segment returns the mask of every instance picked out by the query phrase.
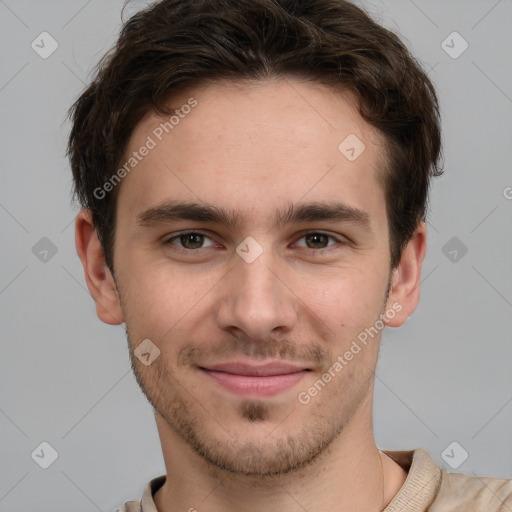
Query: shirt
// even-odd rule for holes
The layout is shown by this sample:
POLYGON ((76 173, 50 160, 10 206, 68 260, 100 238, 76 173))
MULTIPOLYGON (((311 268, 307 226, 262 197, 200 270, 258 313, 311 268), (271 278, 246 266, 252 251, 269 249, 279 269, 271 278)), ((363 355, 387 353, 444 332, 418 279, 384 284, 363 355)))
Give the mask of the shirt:
MULTIPOLYGON (((430 456, 425 450, 419 448, 411 451, 397 451, 381 450, 401 466, 408 474, 405 482, 383 512, 512 512, 512 479, 471 476, 459 473, 450 473, 436 465, 430 456)), ((158 512, 154 502, 153 496, 166 480, 166 475, 162 475, 151 480, 146 486, 140 501, 128 501, 117 512, 158 512)))

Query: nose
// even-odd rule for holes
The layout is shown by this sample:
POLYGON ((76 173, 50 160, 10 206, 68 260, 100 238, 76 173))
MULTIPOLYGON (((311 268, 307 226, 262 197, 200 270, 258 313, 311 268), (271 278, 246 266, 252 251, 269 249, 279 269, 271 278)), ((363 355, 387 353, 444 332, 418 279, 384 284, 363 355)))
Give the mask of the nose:
POLYGON ((223 289, 216 310, 218 326, 236 337, 242 336, 252 340, 263 340, 280 334, 284 335, 293 330, 297 323, 299 304, 299 300, 286 278, 289 273, 284 272, 283 267, 274 259, 269 251, 264 251, 255 261, 248 263, 236 254, 234 266, 223 281, 223 289))

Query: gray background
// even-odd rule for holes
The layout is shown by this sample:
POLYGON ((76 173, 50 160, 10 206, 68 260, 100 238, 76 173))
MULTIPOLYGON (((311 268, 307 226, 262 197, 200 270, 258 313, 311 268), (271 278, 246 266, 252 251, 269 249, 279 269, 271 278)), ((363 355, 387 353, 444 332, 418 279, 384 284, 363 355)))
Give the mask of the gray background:
MULTIPOLYGON (((0 0, 0 47, 2 67, 0 82, 1 140, 0 218, 2 230, 2 262, 0 269, 1 346, 0 367, 0 511, 112 511, 126 500, 139 498, 147 480, 165 472, 152 412, 131 374, 123 326, 106 326, 97 319, 74 246, 73 220, 75 212, 70 202, 71 174, 64 154, 67 132, 66 111, 83 86, 93 66, 114 41, 120 25, 121 1, 80 1, 0 0), (57 460, 45 471, 30 456, 43 440, 59 453, 57 460), (43 30, 49 32, 60 46, 45 60, 30 47, 43 30), (57 251, 53 254, 43 237, 49 238, 57 251)), ((364 2, 376 19, 397 31, 426 67, 439 90, 444 121, 445 175, 436 181, 432 190, 428 253, 424 264, 421 305, 403 328, 385 330, 377 373, 375 417, 377 444, 384 449, 426 448, 438 464, 452 470, 441 454, 452 441, 460 443, 449 455, 459 460, 466 450, 469 455, 457 472, 512 478, 512 235, 512 182, 511 165, 512 77, 510 61, 512 46, 512 2, 508 0, 450 1, 396 0, 364 2), (470 44, 457 59, 447 54, 440 44, 455 30, 470 44)), ((447 39, 452 53, 461 50, 461 39, 447 39)), ((127 17, 143 3, 135 1, 124 10, 127 17)))

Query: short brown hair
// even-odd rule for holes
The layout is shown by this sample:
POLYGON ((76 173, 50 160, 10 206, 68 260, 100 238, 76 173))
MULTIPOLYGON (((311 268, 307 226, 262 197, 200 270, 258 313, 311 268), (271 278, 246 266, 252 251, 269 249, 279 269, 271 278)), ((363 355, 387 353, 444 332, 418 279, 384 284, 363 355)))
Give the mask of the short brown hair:
POLYGON ((74 180, 74 195, 82 206, 89 209, 105 254, 106 263, 112 272, 117 187, 104 198, 99 199, 94 191, 103 186, 120 164, 132 131, 147 112, 169 113, 169 100, 173 94, 220 79, 225 80, 262 79, 272 77, 301 77, 357 94, 361 116, 380 131, 387 142, 388 163, 382 177, 386 199, 392 269, 399 263, 402 251, 420 221, 426 219, 430 177, 442 174, 440 165, 441 141, 438 100, 431 81, 397 36, 375 22, 360 8, 345 0, 162 0, 130 18, 123 27, 116 45, 99 63, 93 80, 69 111, 72 124, 68 148, 74 180))

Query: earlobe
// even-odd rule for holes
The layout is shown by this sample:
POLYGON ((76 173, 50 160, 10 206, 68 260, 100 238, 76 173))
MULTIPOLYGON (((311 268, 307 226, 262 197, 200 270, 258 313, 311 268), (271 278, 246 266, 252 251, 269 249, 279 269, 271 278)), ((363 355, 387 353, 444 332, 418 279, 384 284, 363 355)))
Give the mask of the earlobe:
POLYGON ((87 285, 90 292, 96 304, 96 308, 97 316, 104 322, 111 325, 117 325, 124 322, 124 316, 121 309, 118 296, 116 290, 116 285, 112 275, 106 264, 103 249, 97 235, 95 227, 93 224, 90 210, 84 209, 78 213, 75 223, 75 243, 77 252, 83 266, 87 285))
POLYGON ((396 313, 392 317, 387 315, 383 320, 386 325, 392 327, 398 327, 404 324, 416 308, 419 302, 420 292, 421 269, 426 250, 426 224, 421 220, 414 233, 403 251, 399 265, 393 270, 392 277, 391 287, 387 303, 387 312, 391 309, 396 313))

